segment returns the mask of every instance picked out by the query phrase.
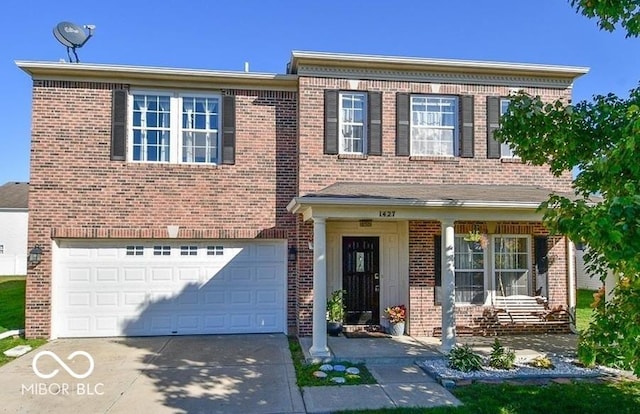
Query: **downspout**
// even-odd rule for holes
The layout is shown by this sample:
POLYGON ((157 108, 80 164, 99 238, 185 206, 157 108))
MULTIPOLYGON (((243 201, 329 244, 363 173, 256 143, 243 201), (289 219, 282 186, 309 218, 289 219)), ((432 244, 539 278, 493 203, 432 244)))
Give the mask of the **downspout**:
POLYGON ((573 323, 569 326, 573 333, 578 333, 575 325, 576 307, 576 268, 575 245, 573 241, 567 238, 567 258, 568 288, 568 307, 569 312, 572 316, 573 323))

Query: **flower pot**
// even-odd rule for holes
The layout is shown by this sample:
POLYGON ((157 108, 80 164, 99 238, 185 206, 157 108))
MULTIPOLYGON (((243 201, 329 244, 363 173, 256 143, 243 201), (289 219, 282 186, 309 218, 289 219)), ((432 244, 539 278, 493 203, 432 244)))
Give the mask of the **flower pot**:
POLYGON ((343 325, 341 322, 327 321, 327 333, 331 336, 339 336, 343 329, 343 325))
POLYGON ((389 326, 389 333, 393 336, 400 336, 404 335, 405 326, 405 322, 399 322, 397 323, 391 323, 389 326))

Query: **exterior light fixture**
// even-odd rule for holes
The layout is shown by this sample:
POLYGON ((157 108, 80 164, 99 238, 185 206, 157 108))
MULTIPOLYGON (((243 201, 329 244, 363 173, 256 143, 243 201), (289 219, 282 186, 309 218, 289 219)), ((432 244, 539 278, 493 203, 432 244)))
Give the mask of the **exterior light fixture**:
POLYGON ((296 261, 297 259, 297 249, 294 247, 290 247, 288 251, 288 260, 291 261, 296 261))
POLYGON ((36 244, 30 251, 28 257, 28 263, 30 267, 34 267, 36 266, 41 262, 43 251, 39 244, 36 244))

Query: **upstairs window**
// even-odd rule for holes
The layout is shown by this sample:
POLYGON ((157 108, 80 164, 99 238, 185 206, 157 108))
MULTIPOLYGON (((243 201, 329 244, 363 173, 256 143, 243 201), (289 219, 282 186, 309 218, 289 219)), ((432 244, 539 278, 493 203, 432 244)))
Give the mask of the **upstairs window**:
POLYGON ((183 97, 181 101, 182 105, 182 162, 209 163, 214 164, 218 162, 219 119, 220 103, 218 98, 206 97, 183 97))
MULTIPOLYGON (((516 158, 517 156, 515 155, 508 142, 503 142, 505 143, 501 143, 500 152, 501 158, 516 158)), ((505 98, 500 98, 500 114, 501 118, 505 113, 507 113, 510 102, 510 100, 505 98)))
POLYGON ((510 102, 509 98, 503 98, 495 96, 487 96, 487 158, 494 159, 509 159, 518 158, 510 147, 508 142, 502 143, 498 142, 494 137, 494 131, 500 127, 500 119, 508 110, 510 102))
POLYGON ((133 94, 132 99, 132 161, 161 162, 205 163, 217 165, 219 157, 220 98, 216 96, 205 96, 145 94, 133 94))
POLYGON ((113 90, 111 160, 162 163, 235 164, 235 97, 212 94, 172 93, 135 91, 130 94, 125 90, 113 90))
POLYGON ((474 96, 470 95, 451 96, 441 95, 412 94, 399 91, 396 95, 396 156, 427 157, 451 157, 474 158, 474 96))
POLYGON ((457 152, 457 114, 458 108, 457 97, 413 95, 411 99, 411 138, 410 147, 412 156, 454 156, 457 152))
POLYGON ((325 90, 324 115, 324 154, 334 154, 363 156, 374 155, 382 155, 382 93, 375 91, 365 92, 351 91, 325 90))
POLYGON ((339 135, 340 133, 340 153, 349 154, 365 154, 366 143, 367 101, 367 95, 364 93, 341 92, 339 96, 340 106, 339 135))

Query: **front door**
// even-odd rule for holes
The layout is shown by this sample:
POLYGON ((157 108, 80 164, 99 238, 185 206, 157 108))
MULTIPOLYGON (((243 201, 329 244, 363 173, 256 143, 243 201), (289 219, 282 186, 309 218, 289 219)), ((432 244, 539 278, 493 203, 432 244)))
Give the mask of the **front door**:
POLYGON ((379 324, 380 285, 379 268, 379 237, 343 237, 342 249, 343 253, 343 288, 346 292, 345 299, 346 316, 345 318, 346 324, 379 324))

